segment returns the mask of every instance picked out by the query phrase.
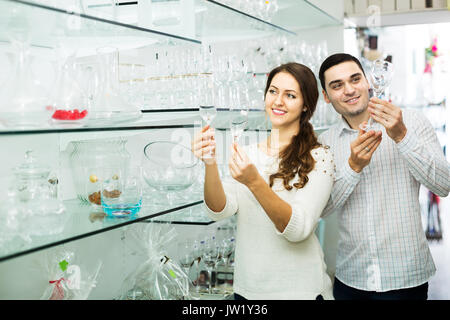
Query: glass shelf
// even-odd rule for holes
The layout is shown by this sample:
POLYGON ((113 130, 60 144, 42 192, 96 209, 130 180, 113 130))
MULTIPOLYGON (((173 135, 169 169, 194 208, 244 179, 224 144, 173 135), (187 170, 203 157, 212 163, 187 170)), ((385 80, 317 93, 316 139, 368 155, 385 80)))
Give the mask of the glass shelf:
POLYGON ((315 5, 311 1, 305 0, 278 0, 279 5, 279 9, 272 19, 272 23, 284 28, 291 30, 300 30, 342 25, 341 21, 331 15, 330 15, 315 5))
MULTIPOLYGON (((138 121, 127 123, 75 128, 61 128, 53 127, 28 130, 12 130, 0 129, 0 137, 6 135, 40 134, 51 133, 88 132, 115 131, 129 131, 157 129, 193 128, 202 126, 202 122, 198 109, 193 109, 156 111, 148 110, 142 111, 143 115, 138 121)), ((248 112, 248 120, 247 131, 270 131, 270 123, 266 120, 265 111, 255 109, 248 112)), ((227 109, 218 109, 218 113, 212 124, 216 130, 229 130, 230 126, 229 121, 232 113, 227 109)), ((321 127, 315 127, 316 134, 319 134, 328 129, 328 125, 321 127)))
POLYGON ((291 35, 297 35, 293 30, 322 27, 342 24, 339 20, 323 11, 308 0, 278 0, 279 10, 275 13, 270 22, 257 17, 250 12, 245 12, 214 0, 195 0, 182 2, 178 1, 154 1, 148 6, 143 5, 138 9, 138 1, 116 0, 116 5, 107 0, 84 0, 77 3, 73 2, 57 2, 49 0, 31 0, 36 4, 49 5, 60 10, 73 12, 100 20, 127 26, 131 28, 138 28, 143 25, 155 32, 159 32, 177 37, 209 42, 212 40, 229 41, 266 36, 270 34, 291 35))
MULTIPOLYGON (((188 215, 186 221, 193 221, 192 211, 189 210, 190 207, 200 205, 203 201, 201 195, 189 192, 190 199, 179 200, 170 206, 168 203, 150 203, 143 199, 143 206, 140 212, 133 217, 123 218, 108 217, 103 213, 101 209, 87 204, 83 204, 80 200, 76 199, 64 201, 66 208, 66 212, 64 225, 64 229, 58 234, 46 236, 31 236, 32 241, 28 243, 21 239, 17 236, 0 247, 0 262, 41 250, 84 238, 115 229, 123 227, 130 224, 155 219, 159 221, 168 221, 173 216, 178 222, 182 222, 182 217, 180 214, 171 216, 171 214, 178 210, 182 210, 181 212, 188 215), (169 213, 169 219, 161 217, 169 213)), ((203 220, 199 220, 200 225, 206 222, 203 220)))
POLYGON ((120 50, 132 49, 161 44, 186 45, 199 45, 200 41, 133 25, 75 12, 45 5, 46 1, 31 2, 18 0, 0 0, 0 42, 7 43, 16 40, 25 41, 34 47, 47 48, 51 49, 63 44, 65 48, 78 49, 77 56, 90 56, 96 54, 96 48, 114 45, 120 50))
POLYGON ((206 0, 196 0, 196 31, 195 38, 202 41, 211 42, 215 39, 219 38, 223 41, 230 41, 246 39, 252 39, 265 36, 272 34, 289 35, 296 36, 296 33, 287 29, 276 23, 265 21, 250 14, 220 3, 220 1, 206 0))
POLYGON ((163 215, 147 220, 142 222, 153 223, 153 222, 160 223, 180 224, 187 225, 209 225, 216 222, 208 218, 205 209, 203 202, 202 203, 183 209, 171 212, 167 214, 163 215))
MULTIPOLYGON (((174 110, 158 111, 153 112, 150 110, 146 111, 142 111, 143 115, 138 121, 127 123, 123 123, 106 125, 75 128, 60 128, 56 127, 40 128, 29 130, 12 130, 0 129, 0 136, 5 135, 30 134, 56 133, 73 132, 87 132, 134 130, 155 129, 178 128, 187 128, 200 127, 202 124, 200 115, 198 109, 188 109, 185 111, 174 110)), ((263 111, 259 110, 254 110, 249 112, 249 119, 248 130, 266 130, 265 126, 265 116, 263 111)), ((224 109, 219 109, 217 116, 213 123, 214 127, 219 130, 224 130, 229 128, 230 111, 224 109)))

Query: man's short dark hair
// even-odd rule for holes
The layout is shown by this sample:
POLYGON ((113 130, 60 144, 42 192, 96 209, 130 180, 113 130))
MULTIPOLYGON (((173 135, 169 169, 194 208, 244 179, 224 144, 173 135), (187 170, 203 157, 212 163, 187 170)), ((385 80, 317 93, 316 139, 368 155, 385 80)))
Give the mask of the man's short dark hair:
POLYGON ((359 60, 355 57, 349 54, 342 53, 338 53, 330 56, 323 62, 320 68, 319 74, 319 78, 321 83, 322 88, 326 91, 325 81, 324 77, 324 73, 329 69, 336 65, 340 64, 344 62, 352 61, 356 63, 359 67, 365 76, 365 73, 363 68, 359 60))

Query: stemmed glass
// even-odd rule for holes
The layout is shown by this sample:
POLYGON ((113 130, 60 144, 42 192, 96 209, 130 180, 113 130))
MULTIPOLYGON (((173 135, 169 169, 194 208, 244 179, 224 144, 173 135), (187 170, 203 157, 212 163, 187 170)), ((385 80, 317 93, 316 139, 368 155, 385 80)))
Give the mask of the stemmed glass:
MULTIPOLYGON (((200 115, 204 122, 210 127, 212 122, 218 113, 214 104, 214 100, 212 82, 205 78, 205 84, 203 88, 203 92, 201 92, 202 96, 202 100, 199 107, 200 115)), ((207 156, 209 158, 213 158, 212 149, 207 156)))
POLYGON ((248 110, 249 112, 248 106, 243 106, 242 100, 240 96, 240 91, 236 90, 232 100, 232 103, 235 107, 230 108, 230 127, 232 138, 232 143, 237 143, 242 135, 244 131, 247 127, 248 121, 248 110))
POLYGON ((179 262, 184 271, 189 278, 190 269, 191 267, 194 263, 196 259, 193 248, 193 242, 189 240, 186 240, 186 241, 178 243, 178 252, 179 262))
POLYGON ((210 238, 205 241, 202 256, 202 258, 206 266, 207 272, 208 272, 209 284, 208 293, 211 294, 212 292, 212 271, 216 265, 220 256, 220 252, 219 247, 214 237, 210 238))
MULTIPOLYGON (((373 62, 369 76, 369 80, 373 91, 375 96, 381 99, 385 91, 389 86, 392 80, 394 72, 394 68, 393 64, 387 61, 381 60, 379 59, 373 62)), ((375 124, 373 119, 371 116, 368 121, 367 125, 360 124, 360 128, 365 131, 374 130, 378 130, 380 124, 375 124)))

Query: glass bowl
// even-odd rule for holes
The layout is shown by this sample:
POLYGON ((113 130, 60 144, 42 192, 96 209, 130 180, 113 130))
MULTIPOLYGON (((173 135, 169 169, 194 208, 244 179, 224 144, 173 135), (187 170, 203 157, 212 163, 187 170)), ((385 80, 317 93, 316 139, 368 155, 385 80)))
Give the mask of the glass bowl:
POLYGON ((187 189, 197 180, 199 172, 199 161, 188 148, 178 143, 167 141, 156 141, 145 145, 143 158, 142 162, 144 179, 149 186, 159 191, 163 192, 178 191, 187 189))

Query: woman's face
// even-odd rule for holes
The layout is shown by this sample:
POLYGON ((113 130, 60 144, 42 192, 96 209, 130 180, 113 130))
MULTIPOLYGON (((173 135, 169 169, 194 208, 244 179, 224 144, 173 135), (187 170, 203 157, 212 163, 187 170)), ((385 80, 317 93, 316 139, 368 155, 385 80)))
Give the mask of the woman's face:
POLYGON ((282 129, 286 129, 299 130, 299 120, 304 108, 304 103, 298 82, 292 75, 286 72, 280 72, 274 76, 265 97, 265 109, 266 113, 270 119, 273 128, 282 129))

